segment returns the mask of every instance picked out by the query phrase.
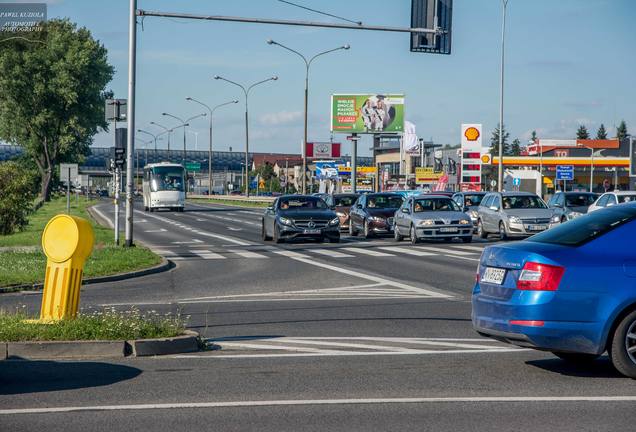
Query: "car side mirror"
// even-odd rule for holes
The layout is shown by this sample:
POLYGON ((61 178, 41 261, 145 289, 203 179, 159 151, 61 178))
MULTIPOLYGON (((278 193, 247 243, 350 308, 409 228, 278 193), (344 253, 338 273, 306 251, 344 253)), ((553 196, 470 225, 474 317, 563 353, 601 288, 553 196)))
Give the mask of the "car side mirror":
POLYGON ((409 214, 410 214, 410 212, 409 208, 402 208, 402 213, 409 214))
POLYGON ((609 207, 614 205, 614 203, 612 202, 608 202, 606 206, 609 207))
POLYGON ((332 210, 336 210, 336 206, 330 206, 331 211, 332 210))
POLYGON ((356 208, 361 209, 362 209, 362 205, 360 204, 356 204, 356 208))
POLYGON ((495 206, 490 206, 489 208, 494 211, 498 211, 499 209, 499 207, 495 206))
POLYGON ((274 210, 273 206, 268 206, 267 209, 267 211, 272 211, 274 210))

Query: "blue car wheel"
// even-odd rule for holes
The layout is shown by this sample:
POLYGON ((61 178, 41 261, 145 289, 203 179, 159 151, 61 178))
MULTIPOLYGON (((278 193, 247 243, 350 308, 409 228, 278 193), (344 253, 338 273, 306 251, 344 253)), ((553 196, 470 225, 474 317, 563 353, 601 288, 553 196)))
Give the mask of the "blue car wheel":
POLYGON ((623 374, 632 378, 636 378, 636 311, 633 311, 624 317, 618 325, 614 333, 609 351, 612 362, 616 369, 623 374))

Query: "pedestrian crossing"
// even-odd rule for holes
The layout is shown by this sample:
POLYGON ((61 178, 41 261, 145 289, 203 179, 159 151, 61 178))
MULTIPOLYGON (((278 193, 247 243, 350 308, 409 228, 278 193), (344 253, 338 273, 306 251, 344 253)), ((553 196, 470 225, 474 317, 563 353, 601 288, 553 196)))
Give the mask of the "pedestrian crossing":
POLYGON ((206 357, 223 358, 258 357, 347 356, 408 355, 431 355, 485 353, 506 353, 527 351, 525 349, 516 347, 490 339, 480 338, 436 338, 414 337, 247 337, 240 336, 210 339, 205 341, 216 349, 203 354, 180 355, 177 357, 206 357))
POLYGON ((402 246, 338 246, 305 248, 292 250, 268 246, 258 246, 250 248, 227 248, 214 245, 206 245, 198 243, 173 248, 167 247, 159 247, 153 248, 154 252, 174 261, 187 260, 263 259, 281 258, 304 259, 314 259, 319 258, 345 260, 388 257, 430 258, 441 257, 467 261, 478 262, 484 247, 493 243, 485 244, 481 246, 471 246, 469 250, 467 245, 448 245, 447 247, 417 246, 406 245, 402 246))

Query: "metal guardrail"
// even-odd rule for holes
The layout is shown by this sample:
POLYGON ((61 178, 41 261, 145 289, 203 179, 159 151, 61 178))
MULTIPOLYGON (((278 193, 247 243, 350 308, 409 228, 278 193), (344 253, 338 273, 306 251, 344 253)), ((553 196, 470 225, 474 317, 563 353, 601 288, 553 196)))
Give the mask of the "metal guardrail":
POLYGON ((201 199, 213 201, 226 201, 247 202, 266 203, 270 203, 274 201, 275 197, 267 196, 251 196, 248 198, 244 196, 240 195, 201 195, 189 194, 186 196, 190 199, 201 199))

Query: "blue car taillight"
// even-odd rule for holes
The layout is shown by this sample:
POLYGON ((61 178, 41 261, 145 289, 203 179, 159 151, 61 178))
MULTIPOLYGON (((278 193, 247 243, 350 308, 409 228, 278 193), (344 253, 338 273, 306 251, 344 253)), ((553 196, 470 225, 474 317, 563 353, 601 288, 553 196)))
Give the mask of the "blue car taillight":
POLYGON ((557 290, 565 270, 564 267, 538 263, 534 262, 526 262, 517 281, 517 289, 522 290, 545 291, 555 291, 557 290))

